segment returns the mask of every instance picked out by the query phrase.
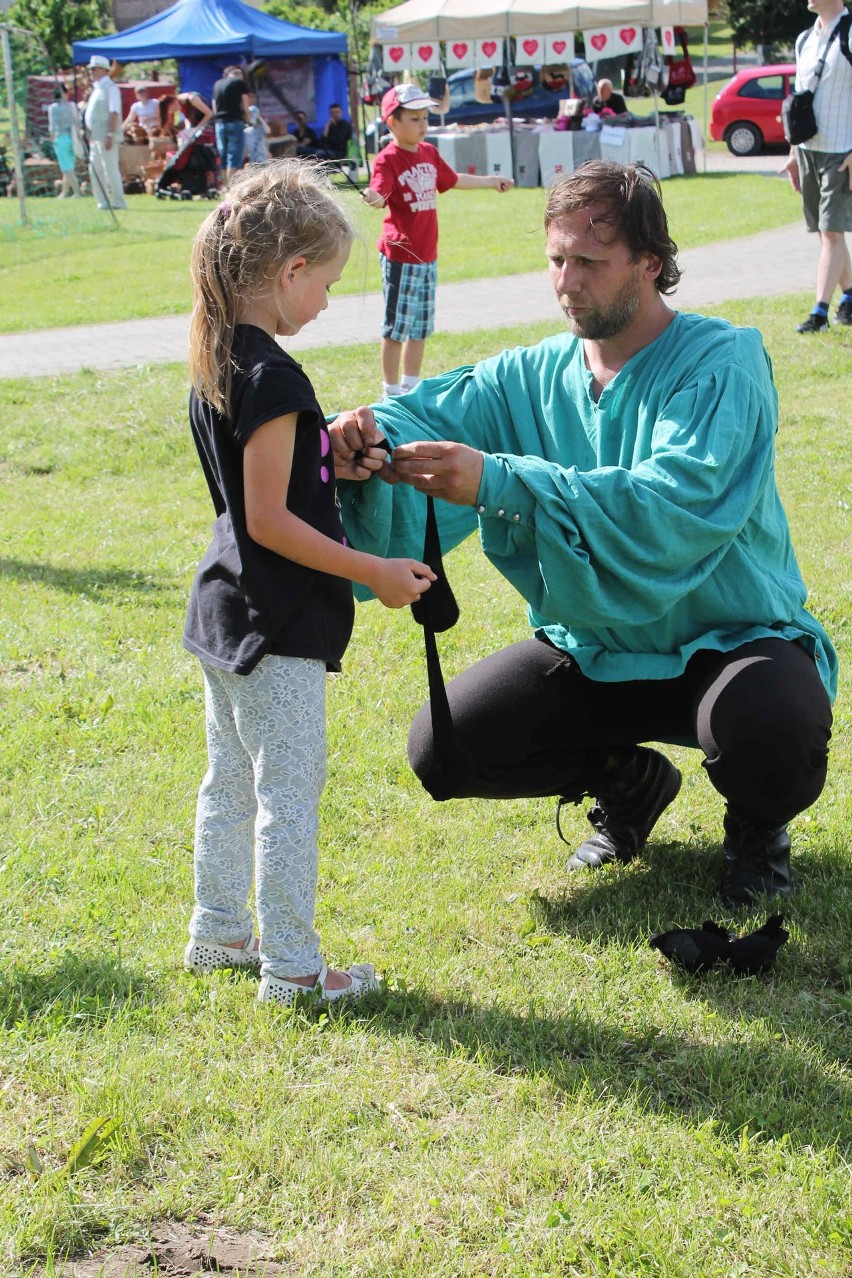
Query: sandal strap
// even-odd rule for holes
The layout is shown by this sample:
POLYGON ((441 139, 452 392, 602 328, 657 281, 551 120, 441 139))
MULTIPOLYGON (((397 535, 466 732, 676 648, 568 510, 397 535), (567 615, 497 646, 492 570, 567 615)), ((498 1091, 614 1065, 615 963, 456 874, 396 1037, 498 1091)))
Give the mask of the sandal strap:
POLYGON ((328 966, 326 962, 323 962, 321 969, 314 987, 315 991, 324 996, 325 994, 325 983, 328 973, 328 966))

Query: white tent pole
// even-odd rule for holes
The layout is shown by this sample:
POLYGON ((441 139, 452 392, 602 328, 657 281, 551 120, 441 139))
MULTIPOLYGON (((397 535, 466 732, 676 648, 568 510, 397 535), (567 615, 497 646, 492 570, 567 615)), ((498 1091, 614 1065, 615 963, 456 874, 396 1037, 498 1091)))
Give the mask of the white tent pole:
POLYGON ((709 108, 708 104, 709 94, 709 67, 708 50, 709 16, 704 26, 704 112, 703 131, 705 136, 704 141, 703 171, 706 175, 707 169, 709 122, 709 108))
POLYGON ((7 96, 10 119, 10 132, 21 225, 27 225, 29 221, 26 205, 23 168, 17 118, 17 106, 14 93, 9 27, 5 24, 0 24, 7 96))

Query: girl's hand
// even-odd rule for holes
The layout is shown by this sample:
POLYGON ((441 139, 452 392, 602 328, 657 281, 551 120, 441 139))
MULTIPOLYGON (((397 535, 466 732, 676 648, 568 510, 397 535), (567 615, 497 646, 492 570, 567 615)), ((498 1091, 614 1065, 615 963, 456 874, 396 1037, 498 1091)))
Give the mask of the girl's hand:
POLYGON ((336 478, 363 482, 377 472, 386 482, 395 483, 396 478, 387 463, 387 451, 373 447, 382 436, 370 407, 363 406, 355 410, 342 413, 328 427, 334 455, 336 478))
POLYGON ((436 578, 436 574, 426 564, 408 559, 378 560, 374 580, 367 583, 382 604, 390 608, 400 608, 415 602, 430 586, 436 578))

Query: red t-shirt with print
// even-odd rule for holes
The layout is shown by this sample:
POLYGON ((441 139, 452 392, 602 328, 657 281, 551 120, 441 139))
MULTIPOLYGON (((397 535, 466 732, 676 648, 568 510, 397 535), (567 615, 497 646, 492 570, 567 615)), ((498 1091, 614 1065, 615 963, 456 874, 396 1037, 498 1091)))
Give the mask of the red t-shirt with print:
POLYGON ((414 151, 403 150, 394 143, 388 144, 379 154, 374 163, 370 186, 386 200, 386 212, 378 245, 379 251, 392 261, 404 263, 432 262, 436 260, 438 240, 437 195, 451 188, 457 183, 458 175, 446 162, 434 146, 424 142, 414 151))

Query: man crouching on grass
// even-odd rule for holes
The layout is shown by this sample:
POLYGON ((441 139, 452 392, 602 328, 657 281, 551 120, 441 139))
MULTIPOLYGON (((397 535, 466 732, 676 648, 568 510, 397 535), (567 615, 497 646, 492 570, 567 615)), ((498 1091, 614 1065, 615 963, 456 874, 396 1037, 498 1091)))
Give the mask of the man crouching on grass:
POLYGON ((790 820, 815 802, 825 782, 837 659, 823 627, 804 609, 806 595, 775 481, 774 451, 779 409, 768 357, 758 331, 670 309, 664 299, 681 277, 656 181, 645 167, 595 160, 549 188, 545 214, 550 278, 570 332, 425 381, 402 399, 340 415, 332 430, 341 478, 340 486, 346 530, 353 545, 383 555, 411 555, 423 548, 423 506, 413 489, 436 496, 447 547, 478 524, 484 553, 527 601, 535 637, 495 652, 453 680, 447 687, 461 769, 447 768, 434 748, 428 706, 417 715, 409 736, 409 761, 435 798, 553 796, 575 804, 590 795, 592 833, 571 855, 566 868, 591 871, 641 855, 654 825, 679 792, 681 773, 648 741, 681 743, 701 749, 707 776, 726 801, 721 894, 733 906, 790 893, 790 820), (391 467, 377 448, 359 460, 353 453, 383 435, 394 445, 391 467))

